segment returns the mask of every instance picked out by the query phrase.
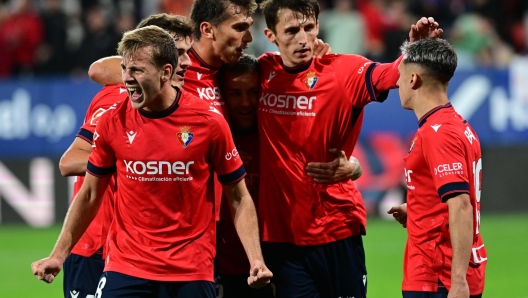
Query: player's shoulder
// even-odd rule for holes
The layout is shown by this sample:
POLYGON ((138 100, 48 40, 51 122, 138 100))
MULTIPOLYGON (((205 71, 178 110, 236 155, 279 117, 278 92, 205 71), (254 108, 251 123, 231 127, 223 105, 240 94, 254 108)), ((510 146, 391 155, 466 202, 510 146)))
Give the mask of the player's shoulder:
POLYGON ((316 64, 327 66, 331 66, 337 70, 352 71, 356 71, 356 70, 360 73, 363 67, 363 69, 374 62, 365 57, 359 55, 353 54, 326 54, 321 57, 316 59, 316 64))
POLYGON ((280 52, 265 52, 257 58, 257 59, 262 66, 262 64, 271 63, 280 63, 281 59, 281 57, 280 52))
POLYGON ((181 89, 181 95, 179 105, 180 108, 185 109, 191 112, 203 117, 207 119, 222 119, 224 118, 221 112, 216 108, 192 93, 181 89))

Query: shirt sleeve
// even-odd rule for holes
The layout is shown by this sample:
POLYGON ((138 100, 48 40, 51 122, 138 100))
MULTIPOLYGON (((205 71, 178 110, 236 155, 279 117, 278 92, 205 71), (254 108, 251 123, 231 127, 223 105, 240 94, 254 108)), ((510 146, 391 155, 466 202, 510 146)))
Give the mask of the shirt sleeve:
POLYGON ((115 153, 109 142, 111 138, 110 124, 111 118, 106 112, 100 119, 96 129, 93 134, 92 151, 89 157, 87 167, 87 172, 98 177, 104 177, 113 174, 116 170, 116 162, 115 153))
POLYGON ((469 165, 467 164, 465 143, 459 134, 452 130, 449 126, 444 124, 438 127, 436 132, 432 127, 426 127, 423 136, 424 151, 424 156, 434 181, 434 185, 438 192, 439 196, 444 203, 450 197, 457 194, 465 193, 469 193, 469 165))
POLYGON ((219 182, 223 184, 231 184, 236 183, 245 177, 246 173, 242 161, 236 148, 230 131, 228 125, 223 117, 215 117, 211 119, 212 129, 211 128, 212 135, 212 154, 214 170, 217 174, 219 182))

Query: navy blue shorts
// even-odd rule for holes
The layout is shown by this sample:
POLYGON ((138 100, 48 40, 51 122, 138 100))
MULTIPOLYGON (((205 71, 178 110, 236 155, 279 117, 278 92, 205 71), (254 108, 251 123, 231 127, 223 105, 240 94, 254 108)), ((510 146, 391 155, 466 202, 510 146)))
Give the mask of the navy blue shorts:
POLYGON ((342 297, 353 297, 357 298, 366 297, 366 290, 367 286, 366 275, 365 255, 362 240, 362 236, 358 235, 326 244, 311 246, 297 246, 292 244, 264 242, 262 246, 266 264, 274 275, 272 282, 276 289, 276 298, 290 298, 301 297, 306 298, 327 297, 331 298, 342 297))
MULTIPOLYGON (((437 292, 428 292, 406 291, 402 291, 402 297, 405 298, 447 298, 448 296, 448 291, 447 289, 439 279, 438 284, 439 284, 437 292)), ((483 294, 478 295, 470 296, 470 298, 481 298, 483 294)))
POLYGON ((185 298, 189 297, 198 298, 216 298, 215 286, 213 282, 205 281, 173 282, 154 281, 138 278, 115 272, 104 272, 99 282, 95 296, 95 298, 115 298, 119 297, 136 298, 185 298))
POLYGON ((104 261, 100 253, 97 253, 89 258, 74 254, 70 254, 63 264, 63 272, 64 276, 63 281, 63 285, 64 297, 76 297, 83 298, 95 294, 99 280, 103 272, 104 266, 104 261))
POLYGON ((254 298, 273 298, 273 292, 271 286, 269 285, 259 289, 255 289, 250 287, 247 282, 248 275, 236 275, 220 274, 216 281, 216 285, 218 290, 217 298, 245 298, 249 297, 254 298))

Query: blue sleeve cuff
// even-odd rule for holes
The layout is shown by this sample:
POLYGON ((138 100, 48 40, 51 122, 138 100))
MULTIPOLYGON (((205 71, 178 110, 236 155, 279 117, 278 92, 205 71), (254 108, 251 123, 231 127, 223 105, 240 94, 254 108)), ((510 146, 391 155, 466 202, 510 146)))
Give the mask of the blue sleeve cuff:
POLYGON ((246 176, 246 172, 244 167, 242 164, 242 166, 233 172, 225 175, 218 175, 218 179, 220 183, 225 184, 232 184, 236 183, 241 180, 246 176))
POLYGON ((116 166, 114 165, 110 166, 112 167, 105 168, 101 168, 94 165, 89 161, 88 160, 87 167, 87 171, 91 174, 97 177, 104 177, 113 174, 115 171, 116 173, 116 166))
POLYGON ((375 63, 372 63, 367 69, 365 76, 365 81, 367 90, 370 96, 371 101, 374 102, 374 101, 379 102, 383 102, 387 99, 389 92, 390 91, 386 91, 381 93, 376 97, 376 96, 372 82, 372 75, 374 68, 379 64, 375 63))
POLYGON ((81 128, 77 135, 77 137, 81 138, 85 140, 89 143, 92 144, 93 140, 93 133, 85 129, 83 129, 81 128))
POLYGON ((455 182, 453 183, 449 183, 444 185, 438 189, 438 193, 443 203, 444 202, 445 202, 450 198, 456 195, 463 193, 468 193, 469 195, 469 184, 466 182, 455 182))

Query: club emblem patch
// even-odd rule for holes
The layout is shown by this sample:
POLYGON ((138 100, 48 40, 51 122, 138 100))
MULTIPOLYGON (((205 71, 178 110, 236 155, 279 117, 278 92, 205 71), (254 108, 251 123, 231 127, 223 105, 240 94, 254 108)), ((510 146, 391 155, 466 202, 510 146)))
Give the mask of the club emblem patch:
POLYGON ((185 126, 181 126, 183 127, 180 127, 180 131, 181 132, 177 133, 177 138, 181 145, 185 148, 190 144, 192 140, 194 135, 190 131, 190 127, 185 126))
POLYGON ((310 72, 306 74, 306 78, 303 80, 304 84, 308 87, 309 90, 312 90, 316 84, 318 80, 318 78, 315 73, 316 72, 310 72))

